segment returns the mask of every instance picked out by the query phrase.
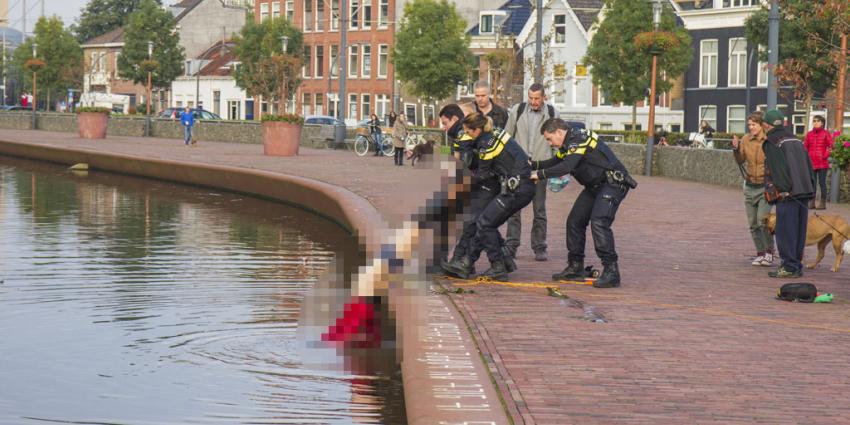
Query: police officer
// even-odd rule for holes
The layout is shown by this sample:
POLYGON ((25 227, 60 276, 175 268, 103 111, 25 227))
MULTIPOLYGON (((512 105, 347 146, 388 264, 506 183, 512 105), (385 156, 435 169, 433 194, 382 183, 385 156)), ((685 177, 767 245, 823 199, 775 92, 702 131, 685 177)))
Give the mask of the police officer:
POLYGON ((474 141, 478 151, 478 169, 473 178, 473 183, 483 183, 495 178, 499 181, 498 193, 485 205, 476 220, 478 239, 481 247, 486 251, 491 267, 482 276, 495 280, 507 281, 509 272, 503 252, 503 241, 497 229, 512 215, 530 203, 534 195, 534 185, 530 179, 531 170, 528 157, 517 143, 507 134, 502 131, 494 131, 491 120, 480 113, 474 113, 463 118, 464 139, 474 141))
MULTIPOLYGON (((477 226, 476 221, 483 208, 500 192, 500 184, 498 178, 493 177, 483 180, 477 180, 471 186, 471 197, 468 216, 464 223, 462 233, 455 247, 452 260, 441 265, 446 273, 465 279, 475 274, 474 264, 480 256, 482 248, 477 237, 477 226)), ((455 104, 450 104, 442 108, 439 113, 440 120, 447 131, 447 135, 452 141, 452 153, 457 159, 462 160, 474 175, 478 170, 478 152, 475 140, 470 137, 465 137, 461 140, 464 135, 462 121, 465 116, 461 108, 455 104)), ((506 262, 506 271, 511 272, 516 268, 512 259, 506 262)), ((499 233, 499 241, 501 247, 505 242, 499 233)))
POLYGON ((611 227, 618 207, 630 188, 634 188, 637 184, 611 150, 604 142, 598 140, 595 134, 583 129, 572 130, 566 122, 558 118, 550 118, 542 125, 541 132, 551 147, 558 149, 554 158, 544 161, 534 161, 532 179, 541 180, 571 174, 584 188, 574 203, 566 223, 568 258, 568 266, 561 272, 553 275, 553 280, 567 280, 585 277, 584 268, 584 255, 587 227, 590 223, 595 250, 604 267, 601 275, 592 285, 599 288, 619 287, 620 281, 613 233, 611 227))

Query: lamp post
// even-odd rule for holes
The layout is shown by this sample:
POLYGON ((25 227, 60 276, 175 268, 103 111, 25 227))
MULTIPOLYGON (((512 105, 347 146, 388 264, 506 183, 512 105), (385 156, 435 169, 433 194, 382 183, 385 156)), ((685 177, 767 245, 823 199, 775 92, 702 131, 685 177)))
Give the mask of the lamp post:
MULTIPOLYGON (((650 88, 649 111, 647 135, 647 144, 645 166, 645 170, 644 175, 651 176, 653 151, 655 135, 655 109, 656 87, 657 59, 658 54, 657 50, 653 47, 652 52, 651 83, 650 88)), ((660 24, 662 12, 662 5, 660 0, 653 0, 653 31, 657 32, 660 24)))
POLYGON ((346 86, 348 49, 347 44, 348 11, 347 0, 340 0, 340 50, 339 54, 341 59, 339 81, 339 88, 337 98, 337 114, 341 124, 335 124, 334 141, 337 146, 341 146, 345 142, 346 128, 345 122, 346 114, 345 112, 346 106, 345 98, 346 94, 346 86))
POLYGON ((282 52, 283 54, 287 54, 288 48, 289 37, 285 35, 284 35, 280 37, 282 44, 282 52))
MULTIPOLYGON (((35 130, 36 128, 36 115, 37 93, 37 68, 33 66, 32 70, 33 74, 33 91, 32 112, 32 129, 35 130)), ((34 38, 33 40, 32 47, 32 57, 34 61, 37 57, 37 44, 34 38)))
MULTIPOLYGON (((151 98, 152 86, 151 88, 152 80, 152 73, 149 67, 147 74, 147 99, 146 103, 147 107, 146 112, 149 117, 151 113, 151 98)), ((147 44, 148 50, 148 61, 152 60, 153 46, 153 42, 149 40, 147 44)))

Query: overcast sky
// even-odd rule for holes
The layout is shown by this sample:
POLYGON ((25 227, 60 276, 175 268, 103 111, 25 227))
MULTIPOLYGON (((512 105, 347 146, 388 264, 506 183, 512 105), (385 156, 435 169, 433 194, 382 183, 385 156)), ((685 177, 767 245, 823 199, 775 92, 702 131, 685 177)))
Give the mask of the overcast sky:
MULTIPOLYGON (((8 0, 9 8, 9 17, 10 25, 16 29, 21 30, 21 20, 23 5, 25 1, 28 10, 27 15, 27 32, 31 32, 35 22, 41 14, 41 1, 44 1, 44 13, 49 16, 56 15, 60 17, 67 26, 75 22, 79 16, 80 10, 84 7, 88 0, 8 0)), ((163 0, 163 4, 169 5, 175 2, 172 0, 163 0)))

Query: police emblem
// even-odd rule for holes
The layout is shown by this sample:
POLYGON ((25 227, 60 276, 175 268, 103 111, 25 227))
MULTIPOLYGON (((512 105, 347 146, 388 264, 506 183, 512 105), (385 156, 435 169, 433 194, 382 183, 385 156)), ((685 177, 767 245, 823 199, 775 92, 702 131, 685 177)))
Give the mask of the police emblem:
POLYGON ((572 153, 576 152, 578 148, 578 144, 571 144, 570 146, 569 144, 568 150, 571 154, 572 153))

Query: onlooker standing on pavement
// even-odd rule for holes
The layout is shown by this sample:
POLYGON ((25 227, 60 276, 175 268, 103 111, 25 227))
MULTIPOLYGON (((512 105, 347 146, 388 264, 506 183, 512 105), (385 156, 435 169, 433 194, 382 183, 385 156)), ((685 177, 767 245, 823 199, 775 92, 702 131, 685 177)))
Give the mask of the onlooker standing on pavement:
POLYGON ((504 129, 508 120, 508 114, 507 110, 493 101, 491 97, 491 91, 489 83, 484 80, 480 80, 474 83, 473 88, 475 99, 474 105, 475 111, 491 119, 493 128, 500 129, 504 129))
POLYGON ((394 154, 394 161, 396 166, 403 166, 405 141, 408 132, 408 128, 404 114, 400 114, 397 118, 393 126, 392 134, 393 138, 394 154))
MULTIPOLYGON (((520 103, 510 109, 509 116, 505 131, 513 136, 532 161, 545 161, 553 157, 552 149, 541 132, 542 125, 547 119, 560 117, 558 111, 550 104, 546 103, 545 87, 539 83, 535 83, 530 86, 528 93, 528 101, 520 103)), ((547 181, 537 181, 535 185, 535 194, 533 200, 533 219, 531 231, 531 245, 536 261, 547 261, 547 245, 546 241, 547 233, 546 195, 547 181)), ((520 244, 521 234, 521 211, 515 214, 508 220, 507 235, 505 244, 508 256, 515 257, 520 244)))
POLYGON ((375 146, 376 150, 374 156, 383 156, 383 149, 382 137, 381 124, 376 114, 371 114, 369 122, 368 121, 369 130, 375 142, 375 146))
POLYGON ((194 122, 194 117, 192 111, 187 105, 184 110, 180 115, 180 120, 183 127, 184 133, 184 143, 187 147, 192 141, 192 133, 194 122))
POLYGON ((802 142, 784 128, 784 114, 773 108, 765 114, 762 125, 767 133, 767 142, 763 144, 765 156, 765 195, 771 203, 776 204, 776 243, 782 263, 775 271, 767 273, 770 277, 793 278, 802 276, 802 258, 806 240, 808 213, 807 203, 814 195, 814 178, 812 164, 802 142))
POLYGON ((395 112, 393 111, 391 111, 388 116, 388 127, 393 128, 397 119, 397 116, 395 112))
POLYGON ((816 114, 813 118, 813 129, 806 134, 804 145, 810 157, 820 191, 820 198, 816 205, 814 196, 809 204, 809 208, 822 210, 826 208, 827 185, 826 178, 830 166, 828 159, 832 150, 833 143, 833 139, 829 132, 825 127, 826 123, 824 117, 816 114))
POLYGON ((710 125, 707 120, 702 120, 700 124, 699 130, 699 134, 703 136, 706 149, 707 148, 713 148, 713 137, 715 130, 710 125))
POLYGON ((744 173, 745 179, 743 188, 746 213, 750 232, 758 254, 751 263, 755 266, 772 266, 774 259, 774 250, 773 237, 767 229, 765 220, 771 210, 771 206, 764 197, 765 154, 762 146, 766 139, 766 135, 762 127, 763 119, 763 112, 757 111, 749 115, 747 123, 748 132, 740 141, 736 134, 732 140, 732 145, 734 157, 744 173))

